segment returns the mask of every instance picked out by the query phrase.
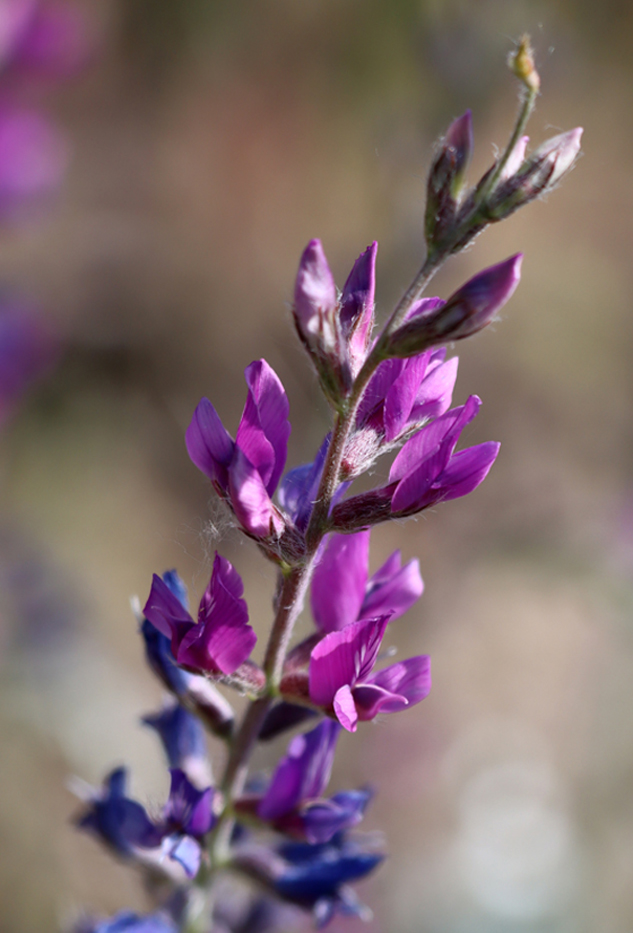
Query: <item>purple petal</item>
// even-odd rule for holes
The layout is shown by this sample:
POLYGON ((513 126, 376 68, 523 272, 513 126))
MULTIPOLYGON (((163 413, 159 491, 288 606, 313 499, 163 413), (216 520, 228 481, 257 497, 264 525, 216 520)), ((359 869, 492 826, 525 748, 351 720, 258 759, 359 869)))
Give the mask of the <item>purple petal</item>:
POLYGON ((375 291, 375 266, 378 243, 374 241, 356 261, 343 289, 340 317, 345 335, 351 333, 349 344, 351 359, 359 364, 364 358, 373 326, 375 291))
POLYGON ((26 31, 22 36, 15 63, 23 69, 54 79, 67 78, 75 75, 88 64, 91 43, 88 36, 87 24, 82 11, 75 4, 63 2, 38 3, 36 12, 26 31))
MULTIPOLYGON (((390 666, 372 675, 369 680, 373 686, 382 688, 392 693, 405 697, 409 705, 416 705, 430 693, 431 685, 430 656, 416 656, 390 666)), ((383 704, 381 711, 387 713, 394 712, 403 707, 396 701, 392 707, 390 703, 383 704)))
POLYGON ((164 809, 163 817, 166 831, 171 832, 179 831, 198 838, 205 835, 210 829, 214 821, 212 802, 214 793, 213 788, 198 790, 188 779, 184 772, 178 769, 170 769, 171 783, 169 797, 164 809))
POLYGON ((154 574, 152 580, 152 585, 148 599, 143 610, 144 617, 160 632, 169 638, 176 634, 182 633, 195 623, 178 598, 158 575, 154 574))
POLYGON ((462 430, 476 415, 482 402, 477 396, 470 396, 465 405, 450 411, 424 427, 405 444, 393 462, 389 476, 390 482, 401 480, 427 460, 440 451, 445 461, 441 468, 447 463, 462 430))
POLYGON ((283 520, 274 505, 259 473, 240 449, 236 446, 229 474, 229 494, 233 508, 238 519, 246 530, 257 537, 267 537, 272 534, 280 535, 284 528, 283 520))
POLYGON ((259 473, 270 496, 274 492, 284 468, 287 454, 287 443, 291 428, 288 419, 289 407, 287 397, 279 378, 266 361, 260 360, 250 364, 245 371, 245 375, 248 387, 247 399, 236 437, 236 443, 259 473))
POLYGON ((471 111, 467 110, 462 116, 454 120, 449 127, 443 141, 443 146, 451 149, 454 154, 455 164, 454 173, 459 178, 463 177, 471 157, 474 145, 474 140, 471 111))
POLYGON ((400 375, 404 367, 404 360, 398 359, 389 359, 380 363, 370 380, 364 393, 358 409, 356 424, 358 428, 364 426, 375 411, 381 408, 389 389, 400 375))
POLYGON ((394 382, 386 395, 384 409, 384 426, 385 440, 391 442, 400 435, 405 428, 410 417, 411 411, 427 369, 431 354, 427 352, 405 361, 402 372, 394 382))
POLYGON ((381 712, 394 712, 406 708, 409 704, 406 697, 377 685, 370 683, 363 683, 353 688, 352 692, 358 717, 362 721, 369 721, 373 719, 381 712))
POLYGON ((516 254, 507 260, 488 268, 472 278, 449 298, 443 310, 438 316, 438 333, 445 335, 447 340, 462 339, 480 330, 490 322, 510 298, 519 284, 523 254, 516 254))
POLYGON ((186 444, 189 456, 193 463, 225 492, 228 484, 227 470, 232 460, 235 444, 224 427, 214 407, 207 398, 203 398, 198 405, 185 435, 186 444))
POLYGON ((371 792, 367 790, 340 792, 328 800, 320 801, 310 804, 303 809, 301 816, 304 832, 308 841, 313 844, 321 844, 329 842, 337 832, 341 832, 356 825, 361 821, 368 802, 371 797, 371 792))
POLYGON ((415 318, 427 316, 431 314, 440 308, 445 304, 444 300, 438 297, 433 297, 429 298, 423 298, 413 304, 410 310, 405 317, 405 321, 410 321, 415 318))
POLYGON ((320 334, 323 316, 333 314, 337 305, 337 295, 335 283, 327 262, 320 240, 314 239, 308 244, 301 258, 295 286, 294 301, 294 309, 298 327, 304 336, 308 339, 320 334))
POLYGON ((350 732, 355 732, 357 728, 358 715, 353 695, 350 686, 346 684, 337 691, 333 700, 333 708, 338 720, 345 729, 350 732))
POLYGON ((341 630, 326 635, 312 651, 309 672, 309 685, 310 697, 316 705, 327 707, 331 705, 338 690, 345 685, 352 685, 368 676, 375 662, 389 617, 351 623, 341 630))
POLYGON ((472 491, 483 482, 496 458, 500 447, 498 442, 486 442, 454 454, 440 478, 442 490, 442 501, 446 501, 466 495, 472 491))
POLYGON ((292 518, 299 530, 303 531, 307 526, 318 491, 324 464, 332 435, 328 434, 324 439, 313 462, 301 466, 289 471, 282 481, 278 493, 279 504, 292 518))
POLYGON ((189 878, 194 878, 198 872, 201 861, 201 849, 199 843, 194 839, 189 836, 176 834, 166 838, 163 843, 163 848, 169 858, 179 863, 182 867, 189 878))
POLYGON ((328 782, 334 758, 336 742, 339 730, 338 724, 331 720, 325 720, 308 734, 296 736, 290 743, 286 754, 278 766, 267 791, 258 808, 258 815, 265 820, 276 819, 298 806, 304 800, 321 796, 328 782))
POLYGON ((433 368, 425 377, 421 384, 409 417, 410 424, 426 418, 437 418, 445 413, 450 406, 458 369, 458 357, 454 357, 449 360, 433 368))
MULTIPOLYGON (((360 613, 361 619, 388 614, 392 620, 401 616, 419 599, 423 592, 424 586, 419 569, 419 563, 418 559, 413 559, 388 577, 385 570, 387 563, 371 579, 360 613)), ((390 560, 397 555, 399 560, 399 551, 390 560)))
POLYGON ((257 640, 254 632, 248 624, 248 610, 245 600, 239 598, 243 590, 241 579, 230 563, 216 553, 211 580, 201 602, 198 623, 183 638, 178 649, 177 660, 181 664, 215 673, 232 674, 248 658, 257 640))
POLYGON ((368 530, 357 534, 347 535, 331 535, 320 562, 314 573, 311 590, 311 609, 318 628, 325 633, 336 631, 357 620, 364 597, 368 575, 369 547, 370 536, 368 530))
POLYGON ((526 148, 529 141, 529 136, 522 136, 517 141, 499 177, 499 183, 507 180, 517 173, 521 167, 525 159, 526 148))

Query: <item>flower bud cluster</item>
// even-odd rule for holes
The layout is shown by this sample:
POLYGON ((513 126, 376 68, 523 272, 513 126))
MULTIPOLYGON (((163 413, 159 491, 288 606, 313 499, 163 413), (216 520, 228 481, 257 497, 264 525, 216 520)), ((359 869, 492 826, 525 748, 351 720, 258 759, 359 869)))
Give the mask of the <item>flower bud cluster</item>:
MULTIPOLYGON (((155 912, 143 918, 127 913, 80 927, 86 933, 252 933, 279 930, 279 909, 311 911, 317 924, 323 926, 337 913, 366 917, 368 913, 348 884, 369 875, 385 857, 357 829, 373 796, 369 786, 328 791, 337 743, 343 732, 356 733, 365 722, 407 710, 423 701, 431 689, 430 658, 425 653, 384 664, 382 648, 424 591, 418 561, 394 552, 373 575, 369 572, 372 526, 413 516, 437 504, 469 494, 483 482, 498 455, 499 443, 489 441, 458 449, 462 433, 478 413, 482 401, 474 395, 452 408, 458 360, 447 355, 446 343, 473 335, 491 322, 519 285, 521 254, 478 273, 447 299, 419 297, 413 287, 379 334, 374 334, 376 243, 360 254, 339 294, 320 241, 312 240, 302 254, 295 285, 294 318, 297 331, 335 414, 333 426, 311 462, 285 472, 290 429, 288 400, 280 379, 264 359, 246 367, 247 400, 234 437, 208 398, 200 400, 186 433, 186 449, 240 529, 276 567, 278 582, 273 602, 274 619, 262 663, 253 656, 257 640, 239 571, 217 552, 208 584, 200 599, 197 618, 190 613, 185 585, 174 570, 154 576, 139 621, 149 667, 171 695, 165 707, 143 720, 160 738, 171 775, 170 791, 164 806, 154 813, 127 795, 125 768, 111 772, 101 789, 90 792, 77 824, 95 835, 118 857, 134 864, 160 893, 155 912), (255 882, 259 892, 238 909, 209 894, 218 871, 227 869, 255 882), (271 775, 247 775, 249 755, 255 746, 297 728, 271 775), (358 493, 351 485, 383 455, 394 452, 386 483, 358 493), (213 779, 205 732, 228 746, 223 778, 213 779), (314 625, 310 634, 292 646, 293 625, 308 601, 314 625), (239 724, 231 704, 219 688, 232 688, 247 698, 247 709, 239 724)), ((479 202, 464 193, 464 179, 473 145, 469 112, 450 127, 430 170, 426 225, 430 254, 458 230, 468 204, 477 222, 491 222, 494 204, 501 213, 540 185, 541 194, 572 165, 580 135, 553 140, 525 160, 525 139, 519 138, 479 202)))

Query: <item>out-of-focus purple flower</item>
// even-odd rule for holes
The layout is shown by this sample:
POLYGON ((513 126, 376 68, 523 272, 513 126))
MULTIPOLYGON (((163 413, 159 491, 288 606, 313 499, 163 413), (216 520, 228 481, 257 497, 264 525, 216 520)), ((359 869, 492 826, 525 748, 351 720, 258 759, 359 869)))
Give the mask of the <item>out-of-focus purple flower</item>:
POLYGON ((325 392, 335 404, 349 392, 354 377, 362 366, 368 349, 374 319, 375 265, 377 246, 375 242, 357 259, 347 280, 340 298, 320 240, 314 238, 302 253, 295 285, 294 302, 294 316, 297 330, 318 372, 325 392))
POLYGON ((18 302, 0 302, 0 424, 9 415, 19 400, 33 382, 45 374, 55 362, 58 354, 58 345, 52 334, 40 317, 18 302))
POLYGON ((172 768, 170 795, 160 820, 156 822, 151 820, 142 806, 125 795, 127 776, 125 768, 118 768, 107 777, 102 790, 95 794, 87 810, 77 821, 78 826, 94 833, 119 856, 146 864, 161 865, 168 874, 174 861, 191 878, 197 873, 201 859, 200 839, 209 831, 216 820, 212 811, 213 789, 197 790, 182 771, 172 768))
POLYGON ((334 835, 360 822, 371 795, 368 790, 341 792, 328 799, 321 798, 329 780, 340 725, 332 720, 324 720, 311 732, 297 736, 291 740, 286 754, 277 767, 265 794, 257 804, 257 816, 268 822, 278 831, 314 843, 328 842, 334 835))
POLYGON ((285 864, 278 869, 273 885, 279 896, 313 911, 318 927, 323 928, 336 913, 369 919, 371 914, 348 885, 367 876, 384 860, 384 854, 369 851, 359 842, 340 834, 327 844, 317 845, 289 843, 279 848, 279 853, 285 864))
POLYGON ((317 495, 326 456, 330 441, 329 433, 322 443, 313 462, 291 469, 283 478, 279 486, 278 499, 281 507, 289 516, 298 529, 303 532, 307 527, 317 495))
POLYGON ((248 609, 243 596, 243 584, 240 576, 228 560, 216 553, 210 582, 201 600, 197 624, 169 587, 158 575, 154 575, 150 594, 143 611, 145 617, 164 635, 171 638, 171 649, 176 662, 184 667, 217 675, 234 673, 249 656, 256 642, 256 635, 248 623, 248 609))
POLYGON ((59 187, 65 173, 68 161, 68 147, 62 135, 50 120, 36 110, 6 103, 0 103, 0 219, 16 219, 48 197, 59 187))
POLYGON ((409 316, 407 322, 393 333, 389 339, 388 350, 393 356, 400 357, 412 356, 436 344, 462 339, 472 335, 487 326, 511 297, 520 281, 522 254, 518 254, 505 261, 489 268, 473 277, 444 303, 431 312, 427 311, 409 316))
POLYGON ((392 464, 388 485, 346 500, 335 507, 332 513, 333 528, 350 529, 368 526, 391 518, 412 515, 439 502, 461 497, 473 491, 485 478, 498 454, 499 443, 488 442, 454 453, 455 446, 463 429, 476 415, 481 403, 477 396, 470 396, 465 405, 452 410, 424 427, 405 444, 392 464))
POLYGON ((182 707, 177 701, 164 708, 160 713, 143 717, 142 721, 156 731, 162 742, 170 768, 182 770, 196 786, 209 785, 211 778, 205 733, 200 719, 182 707))
POLYGON ((13 42, 4 44, 4 52, 0 65, 10 66, 28 74, 50 80, 58 80, 76 76, 88 63, 92 50, 92 44, 84 11, 75 3, 68 0, 3 0, 3 5, 15 8, 8 11, 8 17, 13 19, 13 35, 13 42))
MULTIPOLYGON (((343 461, 345 475, 352 477, 366 470, 379 454, 386 452, 430 419, 443 414, 450 405, 457 374, 458 358, 445 361, 446 349, 426 351, 410 359, 388 359, 379 364, 364 393, 358 411, 355 429, 346 448, 343 461)), ((413 309, 422 308, 430 313, 443 304, 439 298, 421 300, 413 309)))
POLYGON ((160 846, 162 839, 161 831, 154 825, 141 805, 126 796, 127 771, 123 768, 117 768, 108 775, 101 791, 96 793, 88 809, 76 822, 79 827, 93 832, 110 848, 121 857, 132 858, 136 856, 139 849, 154 848, 160 846))
POLYGON ((486 219, 493 222, 503 220, 519 208, 552 190, 576 162, 580 149, 583 130, 578 127, 572 130, 553 137, 545 142, 525 158, 525 145, 527 137, 519 141, 501 175, 499 182, 490 196, 485 206, 486 219))
POLYGON ((162 912, 144 916, 140 916, 130 911, 123 911, 112 917, 98 921, 82 921, 74 928, 74 933, 178 933, 177 926, 170 917, 162 912))
POLYGON ((319 641, 311 655, 309 673, 309 692, 311 701, 336 717, 346 731, 355 732, 359 721, 371 720, 380 713, 393 713, 418 703, 428 695, 431 685, 429 656, 417 656, 390 666, 378 672, 373 672, 382 640, 390 617, 384 617, 351 623, 341 630, 332 632, 319 641))
POLYGON ((351 622, 386 615, 394 619, 404 614, 417 600, 423 592, 423 583, 419 570, 419 561, 415 558, 402 567, 400 551, 394 552, 377 572, 370 579, 368 574, 370 531, 364 531, 350 535, 331 535, 313 577, 311 591, 311 603, 312 613, 319 630, 324 633, 342 629, 351 622))
POLYGON ((229 503, 243 527, 250 534, 258 538, 279 537, 284 529, 284 519, 271 500, 285 465, 290 425, 287 419, 289 408, 285 392, 279 378, 263 359, 249 365, 245 372, 248 389, 247 400, 234 442, 225 429, 214 407, 208 399, 203 398, 197 407, 186 433, 186 440, 189 456, 196 466, 210 478, 218 494, 229 503))

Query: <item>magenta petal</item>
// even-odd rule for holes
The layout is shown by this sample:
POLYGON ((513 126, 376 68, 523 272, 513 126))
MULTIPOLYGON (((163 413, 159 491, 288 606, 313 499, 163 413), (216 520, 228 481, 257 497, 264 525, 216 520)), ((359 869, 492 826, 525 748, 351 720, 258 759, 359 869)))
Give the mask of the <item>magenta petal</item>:
POLYGON ((375 411, 379 411, 390 388, 404 369, 405 361, 400 359, 388 359, 379 364, 368 384, 360 403, 357 416, 357 427, 363 426, 375 411))
POLYGON ((335 283, 327 262, 320 240, 314 239, 308 244, 301 258, 295 286, 294 307, 297 323, 302 333, 308 339, 319 333, 323 315, 333 314, 337 305, 337 295, 335 283))
POLYGON ((329 780, 333 762, 339 727, 336 722, 326 719, 307 734, 296 736, 290 743, 286 754, 279 764, 271 781, 268 790, 258 808, 258 815, 265 820, 276 819, 298 806, 302 801, 321 796, 329 780))
POLYGON ((410 310, 405 317, 405 321, 410 321, 415 318, 422 317, 433 313, 444 305, 446 302, 438 297, 431 297, 429 298, 423 298, 413 304, 410 310))
MULTIPOLYGON (((410 706, 417 704, 429 694, 431 686, 430 656, 417 656, 392 665, 374 674, 369 678, 369 682, 374 686, 404 697, 410 706)), ((384 703, 381 708, 382 712, 388 713, 397 711, 403 707, 399 699, 384 703)))
POLYGON ((195 465, 213 481, 226 491, 227 485, 227 469, 233 456, 234 442, 224 427, 214 407, 207 398, 203 398, 198 405, 185 435, 187 449, 190 458, 195 465))
POLYGON ((316 705, 327 707, 331 705, 338 690, 345 685, 352 685, 369 674, 375 662, 389 617, 351 623, 343 629, 326 635, 313 650, 311 655, 309 675, 309 686, 310 698, 316 705))
POLYGON ((287 398, 280 379, 265 360, 252 362, 245 370, 245 375, 248 386, 248 396, 236 437, 236 443, 259 472, 269 494, 275 490, 285 465, 287 452, 287 443, 291 428, 288 419, 289 407, 287 398))
POLYGON ((421 384, 410 414, 410 422, 419 421, 425 418, 436 418, 444 414, 450 406, 457 374, 458 362, 458 357, 454 357, 449 360, 435 367, 424 379, 421 384))
MULTIPOLYGON (((374 617, 385 614, 389 614, 392 620, 401 616, 419 599, 422 594, 424 586, 420 573, 418 559, 413 559, 386 579, 382 575, 377 582, 378 573, 372 577, 369 588, 361 609, 360 618, 374 617)), ((381 568, 378 574, 383 574, 385 568, 381 568)))
POLYGON ((394 382, 386 396, 384 410, 384 424, 385 440, 389 442, 395 439, 405 430, 422 381, 426 372, 430 358, 430 351, 406 360, 402 373, 394 382))
POLYGON ((41 199, 52 194, 62 181, 68 162, 68 151, 66 141, 52 121, 36 110, 3 104, 0 107, 0 215, 4 217, 19 216, 22 210, 41 199))
POLYGON ((406 708, 409 704, 407 698, 374 684, 358 684, 352 691, 358 716, 361 721, 369 721, 373 719, 381 712, 394 712, 406 708))
POLYGON ((375 291, 375 268, 377 248, 377 242, 374 242, 356 261, 346 282, 342 293, 340 318, 343 329, 346 334, 352 331, 349 344, 351 359, 359 363, 364 359, 373 326, 375 291))
POLYGON ((154 574, 152 580, 152 584, 149 596, 143 610, 143 614, 153 626, 165 636, 171 638, 174 633, 183 631, 184 627, 194 625, 193 620, 180 601, 158 575, 154 574))
POLYGON ((283 522, 270 497, 259 473, 237 445, 229 473, 229 494, 233 508, 238 519, 246 530, 257 537, 268 537, 271 533, 279 535, 283 529, 283 522))
POLYGON ((498 442, 486 442, 454 454, 440 478, 442 490, 442 500, 446 501, 466 495, 472 491, 483 482, 496 458, 500 447, 498 442))
POLYGON ((368 574, 369 548, 369 530, 350 535, 331 535, 320 562, 314 573, 311 589, 311 606, 313 615, 319 629, 325 633, 336 631, 357 620, 365 594, 368 574))
POLYGON ((333 702, 333 708, 338 720, 345 729, 350 732, 355 732, 357 728, 358 715, 351 689, 348 685, 343 685, 336 693, 333 702))
POLYGON ((401 480, 427 460, 440 451, 446 463, 456 444, 461 431, 476 415, 482 402, 477 396, 470 396, 465 405, 458 408, 453 409, 420 430, 405 444, 393 463, 389 475, 390 482, 401 480))
POLYGON ((216 554, 211 579, 200 605, 199 623, 186 634, 179 647, 177 658, 179 663, 216 673, 232 674, 248 658, 257 640, 254 632, 248 624, 248 611, 246 603, 240 596, 243 589, 239 575, 227 560, 216 554))

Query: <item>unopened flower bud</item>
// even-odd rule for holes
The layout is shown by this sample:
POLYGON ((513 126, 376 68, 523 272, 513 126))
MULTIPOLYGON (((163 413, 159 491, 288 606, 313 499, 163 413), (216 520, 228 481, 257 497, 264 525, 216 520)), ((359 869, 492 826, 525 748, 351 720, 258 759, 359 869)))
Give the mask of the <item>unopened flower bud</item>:
POLYGON ((501 182, 491 196, 486 208, 486 214, 489 221, 498 221, 504 219, 520 207, 552 190, 572 167, 579 153, 583 129, 579 127, 551 138, 535 150, 527 159, 523 160, 518 144, 505 167, 501 177, 501 182), (511 171, 516 165, 517 171, 511 171))
POLYGON ((533 52, 529 36, 525 35, 522 38, 516 51, 511 53, 508 60, 508 65, 515 75, 526 87, 529 91, 538 93, 540 86, 540 77, 536 69, 534 61, 533 52))
POLYGON ((316 238, 308 244, 301 258, 295 286, 293 313, 298 333, 317 370, 324 392, 336 405, 349 391, 352 383, 347 350, 347 343, 341 327, 339 302, 335 283, 320 241, 316 238))
POLYGON ((406 357, 418 354, 431 346, 465 338, 477 332, 491 322, 501 308, 509 299, 517 287, 520 277, 522 254, 518 254, 505 261, 483 271, 471 279, 448 299, 445 304, 433 312, 413 318, 391 336, 388 346, 389 355, 396 357, 406 357))
POLYGON ((427 198, 425 218, 425 229, 427 241, 429 245, 438 241, 450 227, 454 219, 466 172, 473 151, 473 136, 471 111, 467 110, 461 117, 453 121, 441 142, 439 150, 429 173, 427 185, 427 198))

